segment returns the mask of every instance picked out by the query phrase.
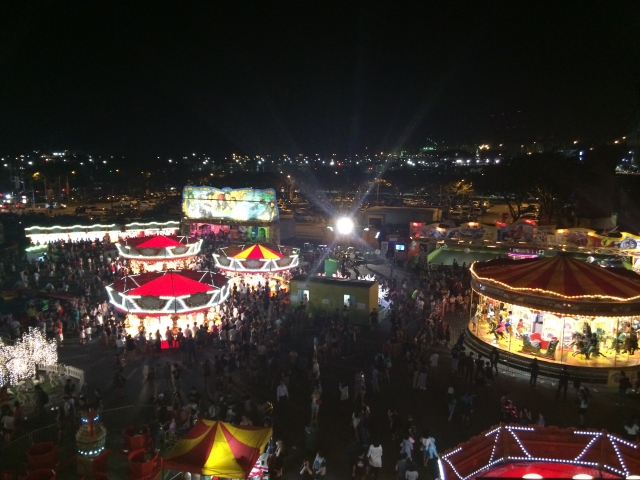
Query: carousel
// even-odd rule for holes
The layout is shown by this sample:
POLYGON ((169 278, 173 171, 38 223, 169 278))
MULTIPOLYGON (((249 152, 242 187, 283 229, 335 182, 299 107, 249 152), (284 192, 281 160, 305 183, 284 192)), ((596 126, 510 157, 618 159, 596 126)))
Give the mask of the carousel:
POLYGON ((259 244, 231 246, 218 249, 213 255, 216 267, 226 274, 232 283, 243 282, 249 286, 268 283, 272 291, 277 290, 275 285, 286 292, 288 288, 290 277, 289 271, 299 265, 299 249, 285 246, 267 246, 259 244))
POLYGON ((640 460, 638 444, 626 440, 605 430, 582 430, 570 428, 507 425, 501 424, 474 437, 437 457, 439 472, 438 477, 442 480, 473 480, 479 478, 530 479, 561 478, 581 480, 589 480, 595 478, 617 478, 636 479, 640 478, 640 460))
POLYGON ((188 269, 194 258, 200 251, 202 246, 202 240, 194 239, 187 237, 177 237, 158 235, 159 236, 128 238, 115 244, 120 257, 127 260, 130 271, 135 274, 150 272, 158 272, 168 270, 188 269))
POLYGON ((126 276, 106 287, 110 302, 117 310, 126 314, 125 327, 128 334, 135 335, 143 331, 150 336, 159 330, 162 336, 168 328, 176 332, 178 328, 185 328, 196 323, 200 325, 219 322, 218 307, 229 295, 229 282, 225 276, 207 271, 180 270, 182 271, 152 272, 126 276))
POLYGON ((472 289, 479 299, 469 329, 479 340, 515 354, 571 365, 608 368, 640 365, 640 352, 636 352, 638 331, 640 327, 640 276, 631 271, 609 269, 587 263, 565 254, 550 258, 517 260, 499 259, 473 263, 470 268, 472 289))

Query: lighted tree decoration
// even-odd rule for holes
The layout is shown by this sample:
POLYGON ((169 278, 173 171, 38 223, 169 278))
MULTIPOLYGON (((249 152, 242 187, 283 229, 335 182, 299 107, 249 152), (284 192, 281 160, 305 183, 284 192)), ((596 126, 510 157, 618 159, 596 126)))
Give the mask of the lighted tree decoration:
POLYGON ((28 332, 24 334, 11 345, 7 345, 0 343, 0 386, 7 384, 16 384, 18 381, 33 377, 36 373, 36 364, 55 364, 58 360, 57 346, 55 340, 48 340, 44 334, 38 329, 34 328, 30 328, 28 332))

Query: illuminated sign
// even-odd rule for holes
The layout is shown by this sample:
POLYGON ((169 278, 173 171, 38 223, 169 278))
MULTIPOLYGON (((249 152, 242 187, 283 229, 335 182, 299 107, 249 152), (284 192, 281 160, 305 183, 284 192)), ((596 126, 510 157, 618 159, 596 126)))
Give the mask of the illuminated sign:
POLYGON ((252 221, 271 222, 279 219, 279 215, 276 199, 275 190, 271 189, 258 190, 249 188, 240 189, 188 186, 183 189, 182 213, 189 219, 222 219, 240 221, 252 221))

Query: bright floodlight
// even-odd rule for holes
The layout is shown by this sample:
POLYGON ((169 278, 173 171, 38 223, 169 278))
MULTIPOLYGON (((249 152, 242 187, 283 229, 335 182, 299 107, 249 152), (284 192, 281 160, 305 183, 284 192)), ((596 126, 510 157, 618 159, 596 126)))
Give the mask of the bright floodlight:
POLYGON ((353 222, 350 218, 344 217, 343 217, 337 220, 336 227, 339 233, 345 235, 351 234, 354 228, 354 224, 353 222))

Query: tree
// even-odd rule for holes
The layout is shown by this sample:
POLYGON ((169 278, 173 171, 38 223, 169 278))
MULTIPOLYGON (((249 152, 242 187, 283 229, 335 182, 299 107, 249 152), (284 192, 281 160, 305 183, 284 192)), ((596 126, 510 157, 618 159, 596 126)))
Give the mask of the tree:
POLYGON ((524 214, 524 205, 529 197, 532 185, 530 181, 530 167, 521 159, 516 158, 506 161, 499 165, 494 166, 486 171, 485 180, 488 189, 496 191, 508 207, 513 222, 517 220, 524 214))

